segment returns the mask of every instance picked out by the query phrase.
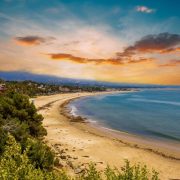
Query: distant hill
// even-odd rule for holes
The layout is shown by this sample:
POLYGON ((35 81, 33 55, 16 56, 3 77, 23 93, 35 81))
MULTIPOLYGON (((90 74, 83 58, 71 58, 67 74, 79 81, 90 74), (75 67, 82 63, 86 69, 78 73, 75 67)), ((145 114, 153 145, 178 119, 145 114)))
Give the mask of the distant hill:
MULTIPOLYGON (((139 84, 134 84, 118 83, 114 83, 98 81, 87 80, 79 79, 75 79, 59 77, 55 76, 46 75, 32 74, 34 73, 14 71, 10 72, 0 71, 0 79, 2 79, 10 81, 20 81, 29 80, 37 82, 53 84, 58 84, 58 85, 62 84, 69 85, 79 85, 83 86, 84 85, 97 86, 116 87, 129 87, 136 88, 134 87, 140 88, 153 87, 173 87, 171 86, 163 86, 157 85, 139 84)), ((172 86, 175 87, 179 87, 177 86, 172 86)))

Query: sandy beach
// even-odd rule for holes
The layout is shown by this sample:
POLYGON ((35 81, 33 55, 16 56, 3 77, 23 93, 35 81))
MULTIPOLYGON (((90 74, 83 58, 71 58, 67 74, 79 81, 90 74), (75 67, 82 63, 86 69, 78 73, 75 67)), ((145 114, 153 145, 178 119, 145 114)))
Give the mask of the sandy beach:
POLYGON ((124 134, 125 139, 121 140, 117 140, 113 137, 108 137, 108 134, 100 131, 96 128, 94 128, 85 123, 79 123, 70 121, 69 117, 64 115, 64 104, 75 98, 86 96, 101 94, 103 93, 70 93, 68 94, 61 94, 46 96, 37 97, 34 102, 39 111, 44 117, 43 124, 46 129, 48 134, 45 139, 48 145, 52 147, 60 158, 62 166, 70 172, 68 173, 74 173, 74 170, 78 172, 90 162, 94 162, 100 170, 104 169, 108 165, 112 166, 121 167, 124 163, 124 159, 128 159, 132 163, 137 163, 146 164, 149 169, 154 169, 160 173, 160 178, 164 180, 169 179, 180 179, 180 162, 178 154, 174 156, 168 154, 158 153, 154 152, 147 144, 142 145, 143 148, 139 148, 137 145, 133 145, 127 142, 125 144, 123 140, 128 140, 126 134, 124 134), (147 146, 149 148, 144 148, 147 146))

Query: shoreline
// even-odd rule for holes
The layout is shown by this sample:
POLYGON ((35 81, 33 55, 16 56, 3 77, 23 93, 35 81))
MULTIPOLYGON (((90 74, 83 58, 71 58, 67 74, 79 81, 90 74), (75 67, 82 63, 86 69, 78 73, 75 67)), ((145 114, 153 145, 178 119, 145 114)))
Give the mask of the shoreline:
MULTIPOLYGON (((98 135, 100 135, 113 140, 113 141, 117 141, 129 146, 135 148, 146 150, 152 152, 161 156, 167 158, 180 161, 180 155, 179 151, 171 153, 169 152, 173 149, 167 148, 175 145, 179 142, 175 142, 170 140, 164 141, 158 140, 148 137, 143 137, 139 135, 130 134, 130 133, 117 130, 116 130, 102 126, 98 123, 95 125, 86 118, 80 115, 75 116, 71 113, 71 109, 67 106, 74 100, 82 98, 83 97, 77 97, 68 100, 61 104, 61 109, 60 113, 64 116, 71 122, 72 122, 74 126, 77 123, 82 123, 78 125, 78 126, 82 126, 79 128, 83 128, 83 130, 87 129, 88 127, 89 131, 93 131, 93 134, 98 135), (167 145, 169 147, 162 147, 163 145, 167 145), (83 122, 83 126, 81 125, 83 122)), ((128 93, 132 91, 130 91, 124 92, 120 91, 119 93, 128 93)), ((113 92, 109 94, 114 94, 114 92, 113 92)), ((99 96, 103 95, 105 94, 99 94, 101 95, 99 96)))
MULTIPOLYGON (((40 113, 44 116, 43 125, 47 131, 47 136, 45 137, 45 141, 55 152, 61 163, 60 167, 68 171, 71 175, 75 174, 79 169, 83 169, 88 166, 88 163, 93 162, 95 163, 98 170, 104 170, 108 165, 112 167, 116 167, 118 168, 124 166, 124 160, 127 159, 133 164, 141 163, 143 165, 147 165, 149 170, 154 169, 160 173, 160 178, 164 180, 173 179, 180 179, 180 161, 172 158, 168 158, 158 154, 151 151, 136 147, 135 145, 131 146, 130 145, 120 141, 118 141, 113 137, 110 138, 108 133, 106 137, 106 135, 93 127, 90 126, 89 123, 83 123, 71 122, 69 117, 67 117, 61 112, 64 110, 63 106, 67 105, 67 103, 77 98, 82 97, 105 94, 101 92, 99 93, 78 93, 60 94, 49 96, 40 96, 35 99, 35 106, 39 109, 39 113, 40 113)), ((113 93, 111 92, 104 92, 107 93, 113 93)), ((120 93, 119 91, 114 93, 120 93)))

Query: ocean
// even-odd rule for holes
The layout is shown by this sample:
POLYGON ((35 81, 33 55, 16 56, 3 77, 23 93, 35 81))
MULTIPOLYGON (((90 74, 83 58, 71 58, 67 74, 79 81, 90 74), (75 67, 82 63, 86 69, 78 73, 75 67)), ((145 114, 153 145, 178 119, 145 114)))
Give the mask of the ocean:
POLYGON ((135 92, 127 92, 115 94, 98 95, 96 96, 86 97, 74 100, 68 105, 71 109, 72 114, 76 116, 80 115, 88 119, 92 123, 96 124, 105 128, 125 132, 131 134, 154 139, 166 141, 166 140, 180 142, 180 89, 149 89, 147 90, 142 90, 135 92))

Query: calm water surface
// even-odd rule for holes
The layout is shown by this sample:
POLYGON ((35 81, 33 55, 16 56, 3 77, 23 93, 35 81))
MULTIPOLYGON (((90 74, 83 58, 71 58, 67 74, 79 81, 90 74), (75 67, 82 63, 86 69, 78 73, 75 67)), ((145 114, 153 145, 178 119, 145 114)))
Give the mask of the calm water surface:
POLYGON ((74 115, 79 115, 83 116, 87 118, 91 121, 99 124, 104 127, 116 130, 127 132, 132 134, 139 135, 156 139, 164 140, 168 140, 180 142, 180 88, 175 90, 144 90, 137 92, 124 93, 111 95, 103 95, 99 96, 89 97, 78 99, 70 103, 70 107, 74 115))

